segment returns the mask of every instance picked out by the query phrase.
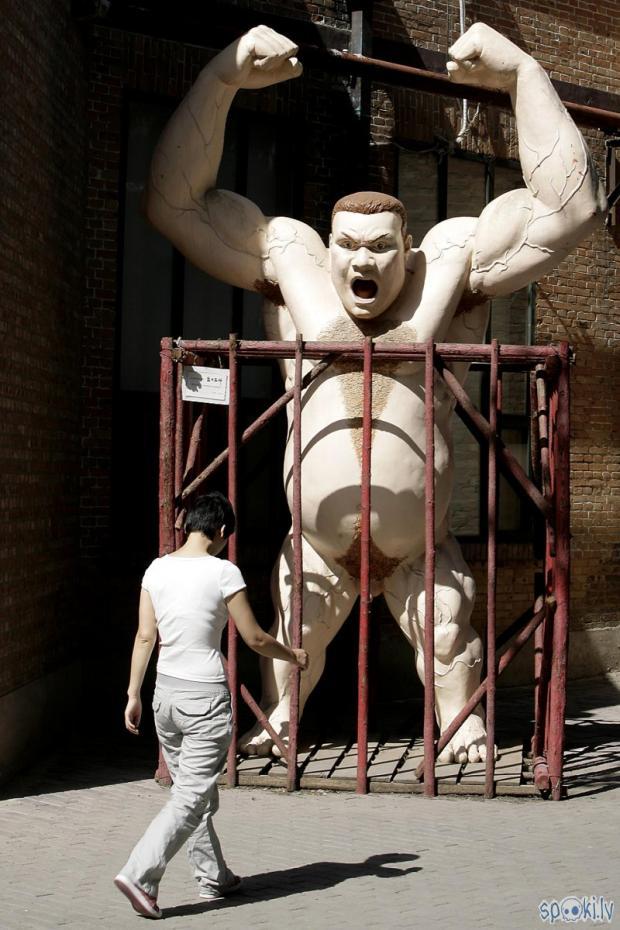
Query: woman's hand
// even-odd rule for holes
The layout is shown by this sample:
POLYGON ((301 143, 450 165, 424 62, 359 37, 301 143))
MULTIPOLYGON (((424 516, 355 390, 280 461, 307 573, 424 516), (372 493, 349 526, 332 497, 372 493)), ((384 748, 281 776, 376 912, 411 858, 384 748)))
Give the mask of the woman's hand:
POLYGON ((142 712, 142 704, 140 696, 135 697, 130 697, 126 706, 124 717, 126 729, 134 735, 139 735, 139 728, 142 712))
POLYGON ((295 656, 295 663, 299 668, 303 670, 307 669, 309 660, 308 653, 303 649, 292 649, 295 656))

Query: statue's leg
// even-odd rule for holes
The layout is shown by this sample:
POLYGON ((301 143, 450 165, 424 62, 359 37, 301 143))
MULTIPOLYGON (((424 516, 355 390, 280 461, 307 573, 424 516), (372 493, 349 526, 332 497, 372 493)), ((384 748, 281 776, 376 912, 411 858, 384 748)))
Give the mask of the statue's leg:
MULTIPOLYGON (((483 653, 481 640, 470 623, 475 596, 475 583, 455 538, 450 535, 437 547, 436 558, 435 606, 434 614, 435 658, 434 672, 436 713, 442 733, 469 699, 479 684, 483 653)), ((416 560, 403 563, 385 583, 385 596, 388 607, 416 652, 416 666, 419 677, 424 682, 424 613, 425 607, 424 560, 424 555, 416 560)), ((440 761, 480 761, 486 758, 484 715, 482 708, 478 706, 457 732, 440 755, 440 761)))
MULTIPOLYGON (((303 618, 302 633, 303 647, 309 654, 309 666, 301 674, 300 684, 299 713, 301 717, 306 701, 320 678, 324 669, 326 648, 347 618, 358 595, 358 586, 342 568, 335 563, 330 565, 303 539, 303 618)), ((291 665, 284 661, 261 658, 262 697, 261 705, 275 731, 286 741, 288 737, 291 665)), ((272 595, 277 616, 270 634, 290 646, 292 642, 292 606, 293 558, 292 539, 289 534, 283 545, 272 575, 272 595)), ((240 750, 251 755, 268 755, 273 749, 275 754, 280 754, 268 733, 258 722, 239 742, 240 750)))

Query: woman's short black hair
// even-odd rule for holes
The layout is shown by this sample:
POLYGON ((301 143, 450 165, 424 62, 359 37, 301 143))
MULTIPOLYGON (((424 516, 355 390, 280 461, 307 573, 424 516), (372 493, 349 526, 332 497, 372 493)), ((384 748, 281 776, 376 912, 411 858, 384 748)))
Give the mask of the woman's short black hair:
POLYGON ((234 532, 236 523, 235 515, 230 501, 220 492, 215 491, 199 496, 189 507, 185 520, 185 530, 187 534, 198 531, 213 541, 219 533, 221 527, 225 525, 225 536, 229 536, 234 532))

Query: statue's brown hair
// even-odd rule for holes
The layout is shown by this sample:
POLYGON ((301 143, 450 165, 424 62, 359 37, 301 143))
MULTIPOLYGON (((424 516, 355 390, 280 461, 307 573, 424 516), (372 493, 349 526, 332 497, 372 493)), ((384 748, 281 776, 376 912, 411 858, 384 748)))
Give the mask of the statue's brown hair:
POLYGON ((374 214, 384 212, 392 212, 399 216, 401 220, 403 238, 406 234, 407 220, 406 209, 400 200, 391 195, 374 191, 363 191, 347 195, 339 199, 334 206, 332 212, 332 221, 337 212, 349 212, 367 214, 374 214))

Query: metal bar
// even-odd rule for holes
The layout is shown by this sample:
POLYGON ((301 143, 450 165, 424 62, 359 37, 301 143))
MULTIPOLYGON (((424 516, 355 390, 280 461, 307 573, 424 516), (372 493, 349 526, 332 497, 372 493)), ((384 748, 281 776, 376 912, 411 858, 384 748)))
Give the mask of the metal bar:
POLYGON ((360 602, 359 625, 358 680, 357 740, 357 793, 367 793, 368 789, 367 768, 368 764, 368 652, 370 602, 371 598, 370 585, 370 525, 371 503, 371 459, 372 437, 372 365, 373 343, 371 337, 366 337, 364 343, 363 368, 363 406, 362 429, 360 556, 360 602))
MULTIPOLYGON (((542 605, 535 609, 535 613, 531 620, 516 637, 513 643, 500 658, 497 673, 497 678, 513 660, 539 625, 543 622, 546 612, 552 609, 554 605, 552 599, 548 599, 542 605)), ((437 743, 436 752, 439 754, 470 715, 485 694, 488 680, 485 678, 455 718, 441 735, 437 743)), ((425 769, 425 759, 423 759, 417 767, 415 773, 418 780, 423 777, 425 769)), ((541 597, 537 603, 542 602, 541 597)))
MULTIPOLYGON (((182 394, 182 364, 175 364, 175 427, 174 442, 175 446, 174 459, 174 488, 175 508, 181 492, 183 479, 184 447, 184 414, 182 394)), ((184 535, 182 527, 177 526, 177 518, 181 515, 175 511, 175 548, 183 544, 184 535)))
POLYGON ((537 365, 535 371, 537 405, 536 409, 541 463, 541 477, 544 496, 549 495, 551 486, 550 478, 549 457, 548 407, 546 378, 544 365, 537 365))
POLYGON ((485 798, 493 798, 495 791, 495 730, 496 708, 496 608, 497 582, 497 453, 498 417, 500 400, 498 386, 499 375, 498 366, 498 341, 493 338, 490 377, 490 402, 489 413, 490 433, 488 441, 487 531, 487 658, 486 725, 487 732, 486 747, 487 753, 485 773, 485 798))
MULTIPOLYGON (((241 340, 238 344, 237 354, 238 358, 293 358, 295 353, 295 341, 273 341, 241 340)), ((525 364, 529 361, 544 361, 558 358, 559 348, 552 346, 528 346, 507 344, 500 347, 500 361, 504 364, 525 364)), ((446 361, 455 360, 474 362, 490 362, 491 346, 484 344, 461 344, 447 343, 435 345, 436 354, 446 361)), ((304 358, 323 358, 333 355, 343 355, 347 358, 363 358, 363 342, 304 342, 304 358)), ((384 360, 401 360, 425 361, 425 343, 380 344, 373 345, 373 355, 384 360)), ((228 342, 220 340, 178 340, 180 355, 185 350, 200 354, 223 353, 228 350, 228 342)))
MULTIPOLYGON (((159 553, 160 557, 174 550, 174 433, 175 406, 174 395, 174 363, 172 358, 173 338, 162 338, 161 343, 160 388, 160 436, 159 459, 159 553)), ((160 747, 159 746, 157 767, 154 778, 161 785, 170 787, 172 780, 160 747)))
POLYGON ((435 741, 434 651, 434 602, 436 558, 435 545, 435 473, 434 406, 434 346, 431 339, 426 346, 424 375, 425 405, 425 600, 424 633, 424 767, 425 796, 434 797, 436 792, 435 766, 436 762, 435 741))
POLYGON ((171 353, 173 345, 173 338, 163 338, 161 342, 160 407, 159 491, 159 555, 162 556, 174 551, 174 453, 175 449, 174 436, 175 407, 174 396, 174 365, 171 353))
MULTIPOLYGON (((528 498, 541 512, 547 519, 551 519, 553 514, 553 507, 529 478, 519 463, 509 450, 504 446, 500 438, 495 435, 496 450, 500 466, 504 472, 518 483, 528 498)), ((450 370, 439 363, 438 367, 446 384, 454 395, 458 402, 456 412, 471 430, 483 440, 489 441, 493 432, 489 424, 472 403, 464 389, 450 370)))
MULTIPOLYGON (((258 721, 268 733, 280 750, 282 759, 286 764, 288 760, 288 751, 286 745, 280 736, 276 732, 266 716, 245 685, 241 684, 239 690, 241 697, 253 713, 258 721)), ((228 677, 228 662, 223 657, 223 662, 225 671, 228 677)))
POLYGON ((553 627, 553 647, 552 670, 550 685, 550 724, 548 758, 552 795, 553 800, 560 800, 562 795, 563 761, 569 614, 570 550, 570 451, 569 447, 570 429, 569 398, 569 349, 567 343, 563 343, 561 350, 562 365, 559 376, 557 390, 557 419, 555 433, 556 451, 555 500, 555 536, 554 591, 557 604, 553 627))
MULTIPOLYGON (((292 633, 292 648, 301 648, 303 600, 303 565, 301 509, 301 469, 302 435, 301 430, 303 345, 302 336, 298 334, 296 344, 293 409, 293 497, 292 520, 293 550, 292 633)), ((298 751, 300 669, 295 667, 291 670, 290 679, 289 743, 288 754, 287 786, 289 791, 295 791, 298 787, 297 757, 298 751)))
MULTIPOLYGON (((364 54, 371 51, 372 41, 372 35, 370 23, 372 2, 355 2, 350 10, 351 22, 350 52, 354 54, 364 54)), ((368 98, 367 80, 362 76, 358 76, 352 84, 350 91, 352 105, 358 118, 367 116, 368 98)))
POLYGON ((534 729, 531 742, 531 750, 534 757, 542 755, 541 738, 541 704, 542 682, 541 674, 543 653, 544 633, 544 624, 535 630, 534 639, 534 729))
POLYGON ((535 481, 539 482, 540 474, 540 446, 539 427, 537 411, 538 403, 537 397, 535 371, 530 370, 528 382, 529 394, 530 424, 529 434, 530 458, 530 471, 535 481))
MULTIPOLYGON (((286 392, 279 398, 244 431, 241 437, 240 445, 244 445, 253 436, 268 423, 272 417, 288 404, 294 395, 294 387, 286 392)), ((214 459, 183 491, 181 496, 183 500, 194 492, 202 484, 228 459, 229 450, 227 448, 214 459)), ((330 366, 335 359, 328 357, 321 361, 303 378, 302 387, 306 388, 330 366)))
MULTIPOLYGON (((237 494, 238 470, 237 466, 238 440, 238 380, 237 339, 236 334, 231 334, 229 341, 229 398, 228 421, 228 496, 238 521, 237 494)), ((237 632, 233 620, 229 616, 227 642, 228 679, 231 696, 232 720, 232 736, 227 758, 227 785, 233 788, 237 783, 237 764, 236 760, 238 731, 238 678, 237 655, 237 632)), ((228 559, 236 564, 238 556, 238 535, 237 530, 228 538, 228 559)))
POLYGON ((193 426, 189 446, 187 458, 182 480, 185 480, 192 471, 195 465, 198 452, 202 437, 202 431, 205 417, 205 413, 201 412, 198 416, 193 426))
MULTIPOLYGON (((512 108, 509 95, 496 91, 453 82, 447 74, 413 67, 399 63, 353 53, 337 49, 326 49, 328 54, 340 60, 358 66, 355 70, 369 70, 374 73, 373 79, 382 82, 399 83, 390 76, 394 73, 407 79, 407 85, 419 85, 419 89, 425 92, 439 94, 451 97, 467 97, 472 100, 511 110, 512 108)), ((603 125, 620 127, 620 114, 607 110, 569 101, 562 101, 567 109, 576 120, 596 126, 603 125)))
POLYGON ((501 648, 529 622, 533 614, 533 607, 531 606, 504 629, 500 635, 496 637, 496 650, 501 648))
POLYGON ((539 790, 547 791, 551 788, 546 750, 547 726, 547 714, 549 702, 549 684, 552 648, 552 639, 553 631, 549 615, 535 632, 535 648, 539 654, 539 659, 537 663, 538 685, 535 691, 535 725, 532 743, 533 768, 534 782, 539 790))

